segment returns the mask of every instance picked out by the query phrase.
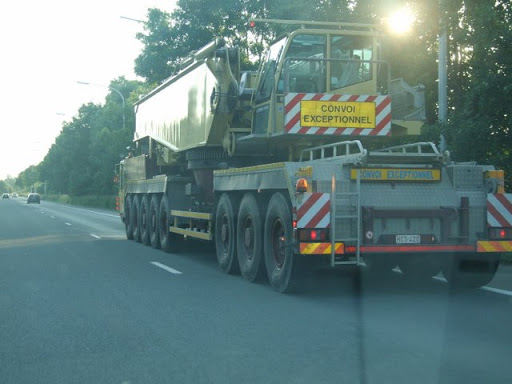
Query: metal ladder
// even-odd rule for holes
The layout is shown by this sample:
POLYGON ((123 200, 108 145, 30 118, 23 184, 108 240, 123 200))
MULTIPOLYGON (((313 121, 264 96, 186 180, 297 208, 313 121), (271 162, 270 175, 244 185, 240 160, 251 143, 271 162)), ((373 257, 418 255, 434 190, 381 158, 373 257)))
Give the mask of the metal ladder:
POLYGON ((356 169, 356 182, 354 191, 353 183, 350 177, 350 168, 345 172, 347 166, 351 166, 364 164, 367 160, 368 156, 368 151, 364 148, 359 140, 346 141, 309 148, 302 151, 299 161, 310 161, 322 159, 322 160, 333 161, 341 165, 341 175, 348 174, 348 178, 341 179, 342 190, 338 191, 336 185, 336 177, 332 174, 331 185, 331 217, 330 228, 331 250, 331 266, 340 265, 359 265, 362 263, 360 258, 361 232, 361 188, 360 171, 356 169), (336 260, 336 253, 335 245, 336 241, 347 243, 355 244, 356 252, 356 259, 349 261, 336 260), (343 223, 345 230, 351 232, 356 231, 356 237, 350 236, 343 236, 337 239, 336 232, 336 222, 338 219, 338 224, 343 223))
MULTIPOLYGON (((333 174, 331 181, 331 221, 330 225, 331 231, 330 235, 331 243, 331 266, 342 265, 361 265, 360 248, 362 240, 361 227, 362 223, 361 212, 361 183, 359 170, 357 170, 355 189, 352 186, 352 181, 350 178, 341 180, 342 191, 337 190, 336 178, 333 174), (336 260, 335 247, 336 241, 341 241, 346 245, 347 242, 352 244, 355 243, 356 253, 356 259, 348 261, 336 260), (344 225, 346 231, 353 233, 355 228, 356 233, 356 237, 344 236, 337 238, 336 233, 336 224, 344 225)), ((344 165, 342 165, 342 174, 344 174, 344 165)))

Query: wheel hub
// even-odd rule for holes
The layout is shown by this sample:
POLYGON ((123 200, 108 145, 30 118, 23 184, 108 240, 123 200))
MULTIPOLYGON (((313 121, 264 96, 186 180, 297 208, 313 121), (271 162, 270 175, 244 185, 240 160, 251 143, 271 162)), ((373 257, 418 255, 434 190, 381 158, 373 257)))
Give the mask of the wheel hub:
POLYGON ((221 227, 221 239, 223 243, 226 243, 228 239, 228 227, 227 223, 223 222, 223 223, 221 227))
POLYGON ((279 270, 283 267, 285 260, 285 250, 286 240, 284 234, 284 228, 280 220, 278 220, 274 223, 272 232, 273 246, 273 258, 276 266, 279 270))

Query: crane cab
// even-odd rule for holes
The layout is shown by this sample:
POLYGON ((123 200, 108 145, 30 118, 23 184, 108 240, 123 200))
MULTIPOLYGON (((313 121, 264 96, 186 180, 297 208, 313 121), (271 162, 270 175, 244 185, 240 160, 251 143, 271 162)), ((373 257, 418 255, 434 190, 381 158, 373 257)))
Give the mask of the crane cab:
POLYGON ((277 39, 269 48, 258 73, 257 84, 253 97, 252 137, 270 137, 282 142, 296 142, 304 138, 283 137, 287 135, 306 135, 310 144, 339 140, 339 136, 366 136, 418 135, 424 120, 424 99, 422 86, 412 87, 400 79, 391 81, 389 64, 379 58, 379 33, 373 25, 306 22, 288 22, 302 24, 301 28, 277 39), (387 120, 384 127, 379 127, 378 115, 384 111, 381 119, 387 120), (291 124, 297 120, 299 124, 291 124))

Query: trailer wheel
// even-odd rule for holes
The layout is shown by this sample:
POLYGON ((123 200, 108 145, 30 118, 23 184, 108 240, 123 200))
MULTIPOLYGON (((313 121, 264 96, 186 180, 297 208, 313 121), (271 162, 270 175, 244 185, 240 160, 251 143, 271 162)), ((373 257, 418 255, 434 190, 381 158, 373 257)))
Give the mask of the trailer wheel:
POLYGON ((236 255, 236 227, 233 203, 227 194, 222 194, 219 200, 216 213, 215 224, 215 242, 218 265, 223 272, 229 274, 234 274, 238 272, 238 261, 236 255))
POLYGON ((463 254, 454 256, 450 261, 444 264, 442 269, 444 277, 448 280, 451 288, 459 289, 470 288, 479 288, 489 283, 494 277, 499 266, 500 254, 485 254, 482 256, 478 254, 463 254))
POLYGON ((128 240, 133 240, 133 228, 131 224, 132 199, 132 195, 128 195, 125 197, 124 206, 124 220, 126 236, 128 240))
POLYGON ((284 196, 280 193, 275 193, 270 200, 267 210, 264 227, 264 250, 265 264, 269 281, 273 289, 284 294, 298 289, 299 281, 300 268, 298 256, 294 256, 292 233, 292 220, 290 207, 284 196))
POLYGON ((149 245, 149 204, 148 197, 145 193, 142 198, 140 203, 139 228, 141 243, 145 245, 149 245))
POLYGON ((244 278, 252 282, 262 277, 264 270, 262 259, 263 251, 263 222, 259 205, 253 194, 247 193, 242 199, 238 213, 236 234, 237 254, 241 274, 244 278))
POLYGON ((133 230, 133 237, 136 242, 141 242, 140 221, 140 196, 134 194, 132 202, 131 219, 131 223, 133 230))
POLYGON ((160 202, 157 195, 152 195, 149 206, 148 223, 148 235, 151 246, 156 249, 160 248, 159 232, 158 223, 158 214, 160 202))
POLYGON ((170 232, 169 229, 171 222, 170 210, 170 206, 168 197, 164 195, 161 200, 159 208, 158 221, 158 233, 160 240, 160 245, 163 250, 167 252, 174 252, 178 251, 182 240, 179 236, 170 232))

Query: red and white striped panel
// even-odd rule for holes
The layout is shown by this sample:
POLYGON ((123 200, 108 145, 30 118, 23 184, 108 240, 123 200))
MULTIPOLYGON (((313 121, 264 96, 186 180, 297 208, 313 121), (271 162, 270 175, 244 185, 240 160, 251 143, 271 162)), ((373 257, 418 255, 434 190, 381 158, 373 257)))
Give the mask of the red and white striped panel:
POLYGON ((487 222, 488 226, 493 227, 512 227, 512 194, 488 194, 487 203, 487 222))
POLYGON ((351 95, 329 94, 305 93, 288 93, 285 97, 285 131, 288 133, 318 135, 340 135, 363 136, 389 136, 391 133, 391 98, 387 96, 351 95), (348 128, 326 127, 305 127, 301 126, 301 117, 300 102, 303 100, 316 100, 329 101, 352 102, 374 102, 376 105, 376 128, 348 128))
POLYGON ((330 225, 330 193, 304 193, 302 201, 297 206, 297 228, 328 228, 330 225))

